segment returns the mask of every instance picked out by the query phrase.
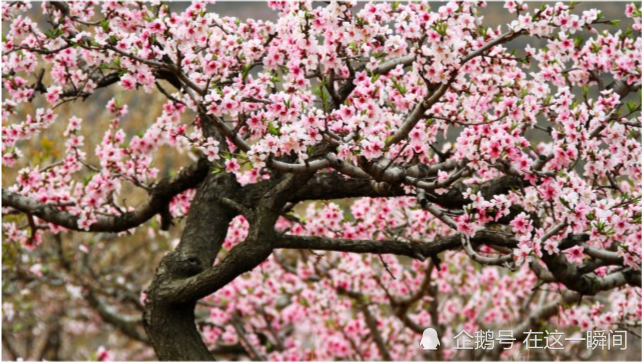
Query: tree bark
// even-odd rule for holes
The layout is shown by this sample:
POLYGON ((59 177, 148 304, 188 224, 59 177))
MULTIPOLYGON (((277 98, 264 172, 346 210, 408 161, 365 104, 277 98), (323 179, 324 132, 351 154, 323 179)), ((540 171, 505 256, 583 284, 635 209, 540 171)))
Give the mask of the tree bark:
POLYGON ((144 321, 145 328, 159 360, 173 360, 177 361, 190 360, 195 360, 202 361, 213 360, 213 358, 203 341, 195 325, 194 310, 196 302, 180 304, 166 303, 162 300, 156 300, 152 294, 148 299, 146 306, 144 321))
POLYGON ((200 186, 190 207, 186 224, 180 243, 176 250, 170 253, 163 258, 157 270, 156 276, 147 291, 147 296, 143 318, 143 323, 152 345, 160 360, 213 360, 212 356, 202 339, 195 325, 194 311, 197 300, 180 303, 165 299, 160 291, 166 286, 197 274, 211 266, 216 257, 227 234, 228 225, 238 213, 220 201, 220 195, 235 195, 240 188, 233 175, 223 173, 221 174, 209 174, 200 186))
POLYGON ((194 310, 197 300, 215 292, 229 283, 240 275, 253 269, 268 258, 276 245, 277 237, 274 227, 284 205, 296 190, 310 179, 311 175, 275 175, 269 180, 241 188, 233 174, 222 173, 208 175, 198 190, 190 208, 184 232, 176 250, 163 257, 147 293, 143 323, 152 345, 160 360, 214 360, 212 355, 203 341, 195 325, 194 310), (247 238, 231 249, 222 261, 212 266, 226 236, 229 224, 241 212, 250 224, 247 238))

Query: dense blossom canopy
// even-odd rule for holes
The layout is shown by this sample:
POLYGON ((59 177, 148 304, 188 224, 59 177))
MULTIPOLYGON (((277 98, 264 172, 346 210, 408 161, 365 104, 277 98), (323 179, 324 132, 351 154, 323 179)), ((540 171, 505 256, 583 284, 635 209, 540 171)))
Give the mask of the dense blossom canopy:
MULTIPOLYGON (((429 357, 418 345, 424 328, 434 327, 442 338, 438 358, 473 358, 455 350, 453 336, 461 331, 511 330, 517 339, 515 348, 479 351, 490 358, 518 357, 524 350, 522 333, 532 330, 564 330, 568 336, 584 331, 636 328, 642 320, 640 265, 642 261, 642 149, 640 145, 641 11, 635 4, 626 6, 629 28, 603 17, 598 10, 577 11, 573 2, 535 7, 509 0, 504 7, 516 20, 500 27, 487 27, 480 11, 486 3, 452 2, 432 9, 427 3, 375 3, 358 6, 354 3, 269 2, 279 16, 276 22, 219 16, 197 1, 181 12, 172 11, 174 4, 148 2, 46 2, 41 5, 3 2, 2 131, 2 170, 18 175, 13 183, 3 177, 3 245, 22 245, 26 274, 47 284, 47 276, 68 281, 69 298, 82 300, 122 333, 151 346, 163 357, 154 333, 143 334, 140 319, 125 319, 104 306, 107 297, 88 282, 101 277, 73 266, 89 248, 84 244, 54 260, 26 256, 51 247, 69 232, 126 233, 140 227, 155 237, 187 215, 184 232, 177 250, 191 252, 196 220, 209 203, 229 211, 229 226, 219 242, 195 259, 205 267, 180 277, 189 286, 172 300, 199 300, 196 323, 205 344, 216 353, 245 354, 254 359, 411 359, 429 357), (127 132, 130 107, 116 97, 107 102, 98 122, 110 124, 98 144, 87 144, 87 119, 59 116, 57 107, 70 102, 81 108, 105 87, 125 94, 161 93, 165 98, 161 116, 144 120, 144 129, 127 132), (61 150, 54 159, 28 159, 24 148, 48 134, 61 150), (230 270, 238 249, 261 242, 270 249, 250 265, 230 270), (149 197, 137 205, 123 201, 134 187, 146 191, 149 197), (162 160, 185 154, 194 161, 167 169, 162 160), (207 202, 195 201, 209 186, 222 188, 207 202), (526 38, 527 47, 510 51, 512 41, 526 38), (33 10, 41 10, 48 23, 32 20, 33 10)), ((98 359, 150 357, 151 347, 141 355, 108 346, 98 351, 98 359)), ((141 309, 163 292, 138 284, 133 303, 141 309)), ((3 304, 3 323, 12 323, 14 305, 3 304)), ((554 357, 563 359, 583 347, 576 343, 554 357)))

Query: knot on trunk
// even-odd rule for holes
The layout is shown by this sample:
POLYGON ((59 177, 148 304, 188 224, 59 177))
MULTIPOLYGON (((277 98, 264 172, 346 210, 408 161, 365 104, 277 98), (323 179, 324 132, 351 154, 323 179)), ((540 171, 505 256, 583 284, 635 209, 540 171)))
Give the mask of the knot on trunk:
POLYGON ((198 257, 194 254, 180 251, 169 252, 161 261, 159 273, 167 274, 172 279, 180 279, 190 277, 200 273, 204 270, 202 263, 198 257))

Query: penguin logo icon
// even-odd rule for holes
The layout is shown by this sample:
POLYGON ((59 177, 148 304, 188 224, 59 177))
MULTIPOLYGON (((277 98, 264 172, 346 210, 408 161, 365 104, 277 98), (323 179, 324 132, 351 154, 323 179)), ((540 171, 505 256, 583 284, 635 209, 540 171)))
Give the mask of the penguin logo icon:
POLYGON ((423 336, 419 344, 423 347, 424 350, 437 350, 437 346, 441 345, 440 344, 439 338, 437 333, 435 329, 431 328, 426 328, 423 333, 423 336))

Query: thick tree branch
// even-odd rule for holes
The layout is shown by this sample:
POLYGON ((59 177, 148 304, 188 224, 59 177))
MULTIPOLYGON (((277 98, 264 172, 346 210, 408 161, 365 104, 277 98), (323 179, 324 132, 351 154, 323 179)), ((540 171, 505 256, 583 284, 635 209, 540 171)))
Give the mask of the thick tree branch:
MULTIPOLYGON (((169 300, 175 303, 184 303, 202 298, 215 292, 230 282, 239 275, 251 270, 265 260, 272 252, 276 238, 274 227, 283 206, 291 196, 291 192, 295 191, 300 187, 299 185, 308 181, 311 175, 300 175, 288 174, 282 178, 278 178, 252 186, 244 190, 250 200, 260 200, 254 210, 253 217, 249 220, 250 224, 248 235, 244 241, 232 248, 225 258, 219 263, 197 275, 186 279, 172 281, 160 284, 158 291, 160 298, 169 300)), ((190 238, 185 238, 186 245, 192 242, 190 238)), ((211 225, 203 225, 202 228, 206 229, 211 228, 211 225)), ((179 249, 183 248, 179 244, 179 249)))
POLYGON ((638 271, 632 270, 628 273, 625 273, 624 275, 626 279, 628 284, 634 287, 638 288, 642 288, 642 272, 638 271))
POLYGON ((233 174, 220 173, 218 174, 209 174, 199 188, 190 206, 190 210, 181 240, 176 250, 186 255, 196 256, 204 267, 212 264, 221 247, 227 233, 228 224, 239 212, 221 199, 222 195, 232 200, 241 188, 233 174))
MULTIPOLYGON (((91 225, 88 231, 93 232, 121 232, 135 227, 145 222, 157 214, 170 202, 172 198, 180 193, 197 186, 207 175, 209 168, 205 160, 201 160, 184 169, 175 177, 162 180, 151 190, 151 197, 134 211, 117 216, 97 216, 97 222, 91 225)), ((71 230, 85 231, 78 226, 79 217, 52 205, 43 204, 36 200, 2 188, 2 207, 10 207, 22 212, 33 215, 43 220, 71 230)))
POLYGON ((197 299, 200 299, 213 293, 225 286, 238 276, 253 269, 266 259, 273 250, 268 240, 250 240, 246 240, 232 248, 228 254, 221 262, 201 273, 190 278, 162 286, 159 290, 159 298, 177 303, 182 303, 197 299))
POLYGON ((209 173, 200 186, 192 202, 182 237, 177 249, 163 257, 154 279, 147 291, 148 296, 143 317, 143 323, 158 356, 162 360, 211 360, 212 356, 202 339, 195 325, 194 310, 198 298, 189 297, 179 301, 169 298, 175 290, 167 286, 181 284, 185 279, 197 274, 211 265, 216 257, 227 234, 227 230, 232 219, 237 215, 236 211, 220 201, 220 195, 234 197, 240 189, 234 175, 225 173, 213 174, 209 173))
POLYGON ((489 257, 478 254, 473 248, 468 237, 462 234, 462 241, 464 249, 469 257, 474 261, 480 264, 487 265, 503 266, 513 261, 513 255, 509 254, 496 257, 489 257))
POLYGON ((298 202, 312 200, 327 200, 358 197, 377 197, 400 196, 406 195, 403 188, 391 188, 383 193, 375 189, 369 180, 346 177, 341 172, 325 172, 315 174, 313 178, 293 195, 292 202, 298 202))
POLYGON ((69 16, 70 12, 70 9, 68 4, 62 1, 50 1, 49 4, 56 8, 56 9, 60 11, 63 16, 69 16))
POLYGON ((582 245, 586 254, 594 258, 599 259, 609 264, 619 265, 623 265, 624 258, 620 256, 615 252, 605 250, 592 247, 584 243, 582 245))
MULTIPOLYGON (((285 249, 303 249, 378 254, 390 254, 404 256, 421 260, 435 256, 444 251, 459 249, 462 245, 459 235, 443 237, 430 242, 408 242, 396 240, 386 240, 382 241, 372 240, 360 240, 329 238, 313 236, 303 236, 283 235, 275 242, 274 247, 285 249)), ((480 230, 470 241, 475 244, 490 244, 514 248, 517 244, 517 240, 503 234, 485 230, 480 230)))
POLYGON ((557 282, 564 284, 569 289, 577 292, 583 295, 594 295, 600 292, 620 287, 627 284, 632 278, 632 276, 637 273, 629 269, 621 271, 614 272, 604 277, 599 277, 594 274, 581 274, 577 266, 567 261, 566 257, 562 254, 555 254, 551 255, 544 253, 541 259, 546 263, 547 267, 557 282))
MULTIPOLYGON (((319 200, 364 197, 378 197, 403 196, 407 195, 403 188, 394 186, 384 190, 375 188, 370 179, 364 179, 348 178, 337 172, 319 173, 314 175, 307 184, 300 188, 292 197, 291 201, 298 202, 312 200, 319 200)), ((445 194, 438 194, 431 191, 426 191, 426 200, 449 209, 459 209, 472 202, 468 199, 464 198, 463 194, 470 186, 457 181, 445 194)), ((494 195, 506 194, 511 190, 530 184, 514 176, 505 176, 487 182, 476 187, 485 199, 492 199, 494 195)), ((425 175, 432 172, 432 167, 423 170, 413 169, 416 175, 425 175)), ((451 164, 447 162, 443 164, 448 169, 451 164)))

